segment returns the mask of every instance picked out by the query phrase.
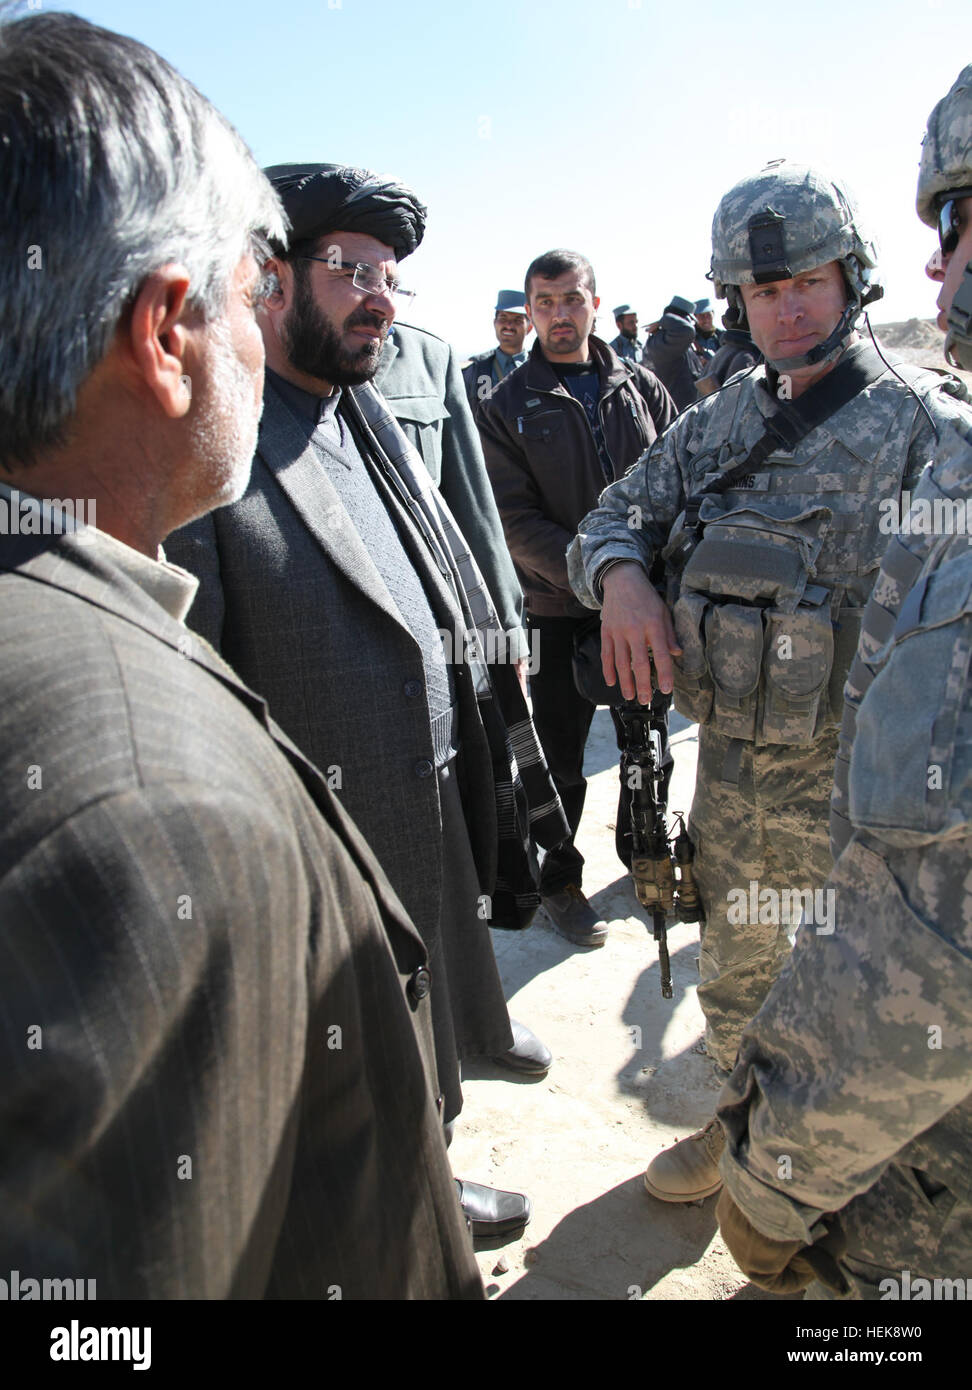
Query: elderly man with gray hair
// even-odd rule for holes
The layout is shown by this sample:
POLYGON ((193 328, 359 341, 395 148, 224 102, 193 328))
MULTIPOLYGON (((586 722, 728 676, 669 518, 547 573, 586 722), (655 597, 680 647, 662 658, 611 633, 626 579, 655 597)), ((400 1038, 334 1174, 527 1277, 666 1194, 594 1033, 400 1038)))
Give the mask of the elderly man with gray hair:
POLYGON ((363 840, 318 773, 268 717, 265 702, 183 624, 197 584, 165 560, 159 544, 173 529, 241 496, 247 485, 261 407, 265 350, 254 313, 267 241, 286 236, 280 204, 237 133, 199 93, 149 48, 66 14, 45 14, 0 24, 0 178, 8 200, 0 232, 0 521, 0 923, 0 1118, 5 1150, 0 1182, 0 1245, 12 1269, 86 1279, 99 1298, 482 1297, 482 1289, 451 1178, 434 1098, 426 949, 363 840))

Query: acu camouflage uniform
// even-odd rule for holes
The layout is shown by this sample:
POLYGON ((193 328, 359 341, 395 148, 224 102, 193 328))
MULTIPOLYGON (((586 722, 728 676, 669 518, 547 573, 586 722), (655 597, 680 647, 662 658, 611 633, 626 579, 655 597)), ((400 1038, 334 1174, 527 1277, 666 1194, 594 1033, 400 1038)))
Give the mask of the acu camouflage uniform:
MULTIPOLYGON (((841 1263, 853 1298, 905 1297, 906 1270, 911 1297, 968 1297, 966 1281, 972 1272, 972 709, 972 445, 967 432, 948 427, 898 534, 890 541, 865 615, 860 645, 848 678, 831 819, 837 923, 831 938, 801 929, 788 967, 744 1036, 738 1067, 723 1093, 720 1115, 728 1140, 721 1169, 731 1196, 763 1234, 810 1242, 824 1212, 838 1212, 847 1248, 841 1263), (781 1156, 793 1166, 782 1182, 781 1156)), ((972 187, 972 64, 932 112, 923 147, 918 189, 918 215, 934 227, 941 200, 972 187)), ((949 312, 949 337, 958 361, 972 368, 972 338, 956 293, 949 312)), ((807 1296, 830 1296, 830 1290, 812 1284, 807 1296)))
MULTIPOLYGON (((684 655, 676 661, 675 706, 700 724, 698 775, 689 826, 696 849, 695 873, 705 913, 701 950, 699 999, 707 1019, 706 1046, 720 1067, 732 1069, 744 1025, 760 1007, 789 953, 792 925, 784 921, 740 923, 727 897, 731 889, 813 890, 822 888, 831 867, 826 824, 844 683, 857 643, 863 613, 887 538, 879 529, 879 502, 913 487, 935 447, 935 432, 915 396, 888 370, 786 453, 772 453, 755 474, 701 506, 706 532, 685 570, 673 620, 684 655)), ((687 410, 627 475, 603 492, 598 509, 586 516, 567 555, 571 582, 585 604, 600 607, 599 571, 611 560, 635 559, 647 570, 679 530, 686 498, 745 458, 780 405, 774 394, 775 374, 762 367, 687 410)), ((953 419, 972 419, 966 407, 950 397, 954 379, 900 364, 896 368, 921 398, 940 431, 953 419)))
MULTIPOLYGON (((802 927, 788 967, 744 1035, 737 1067, 722 1094, 719 1113, 728 1141, 720 1169, 731 1195, 752 1223, 770 1237, 813 1242, 823 1214, 838 1211, 848 1247, 841 1263, 856 1299, 899 1297, 907 1269, 914 1299, 917 1279, 962 1280, 972 1275, 972 724, 969 681, 972 639, 972 443, 950 427, 917 490, 901 534, 890 541, 865 617, 860 647, 848 680, 841 743, 842 773, 834 798, 836 929, 830 937, 802 927), (941 518, 950 518, 954 534, 942 534, 941 518)), ((833 1291, 814 1283, 806 1296, 833 1297, 833 1291)))

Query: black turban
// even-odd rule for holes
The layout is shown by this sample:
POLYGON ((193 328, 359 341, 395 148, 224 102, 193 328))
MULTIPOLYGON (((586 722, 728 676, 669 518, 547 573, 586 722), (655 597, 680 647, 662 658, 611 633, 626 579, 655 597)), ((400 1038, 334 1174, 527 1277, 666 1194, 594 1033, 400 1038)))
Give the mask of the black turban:
POLYGON ((393 248, 396 260, 400 261, 415 251, 423 239, 427 210, 407 185, 388 179, 383 179, 367 170, 334 164, 316 163, 271 166, 264 171, 278 193, 292 225, 291 243, 339 231, 357 232, 368 235, 393 248))

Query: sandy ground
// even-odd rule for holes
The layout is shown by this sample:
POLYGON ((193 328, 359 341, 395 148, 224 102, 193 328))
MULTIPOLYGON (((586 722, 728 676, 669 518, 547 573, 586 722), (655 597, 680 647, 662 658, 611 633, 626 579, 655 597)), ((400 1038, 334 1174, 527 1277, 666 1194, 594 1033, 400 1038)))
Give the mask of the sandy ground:
MULTIPOLYGON (((531 1026, 554 1053, 554 1064, 545 1078, 522 1078, 483 1059, 464 1067, 464 1106, 450 1154, 455 1172, 464 1178, 530 1194, 534 1215, 521 1240, 477 1254, 488 1294, 502 1299, 711 1300, 770 1297, 747 1283, 718 1237, 714 1197, 688 1206, 661 1203, 646 1193, 641 1179, 646 1164, 659 1149, 699 1128, 711 1116, 719 1087, 712 1064, 702 1051, 703 1018, 696 999, 698 927, 679 924, 669 931, 675 998, 665 1001, 660 994, 656 945, 633 888, 613 849, 618 786, 617 749, 609 713, 598 710, 587 749, 588 795, 578 843, 586 859, 584 889, 611 927, 603 949, 580 949, 559 936, 542 910, 526 932, 494 932, 495 948, 512 1015, 531 1026)), ((670 810, 689 810, 697 755, 697 729, 673 712, 671 730, 676 766, 669 799, 670 810)))

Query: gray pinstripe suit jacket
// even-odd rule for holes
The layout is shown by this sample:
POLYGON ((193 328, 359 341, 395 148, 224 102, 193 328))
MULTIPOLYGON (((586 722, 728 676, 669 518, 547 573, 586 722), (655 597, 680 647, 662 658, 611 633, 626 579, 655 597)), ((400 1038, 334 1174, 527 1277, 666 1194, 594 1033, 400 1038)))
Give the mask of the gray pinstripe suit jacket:
POLYGON ((0 551, 0 1266, 26 1277, 96 1278, 98 1297, 328 1297, 337 1285, 343 1297, 481 1297, 481 1285, 456 1200, 430 1083, 433 1072, 427 998, 417 1003, 414 979, 426 951, 360 836, 315 772, 221 659, 189 634, 140 587, 72 537, 4 537, 0 551))

